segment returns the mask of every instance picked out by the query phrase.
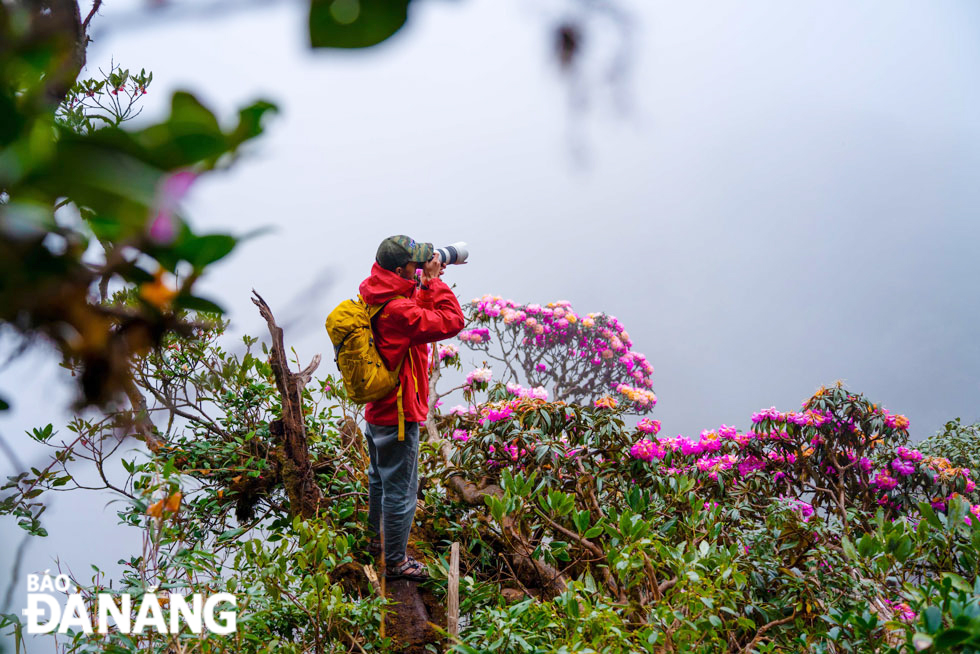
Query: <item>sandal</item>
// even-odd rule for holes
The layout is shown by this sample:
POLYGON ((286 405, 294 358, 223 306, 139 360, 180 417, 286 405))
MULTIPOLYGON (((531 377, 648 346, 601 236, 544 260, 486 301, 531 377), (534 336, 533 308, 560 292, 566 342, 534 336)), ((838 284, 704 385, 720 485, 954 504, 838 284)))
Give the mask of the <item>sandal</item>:
POLYGON ((424 564, 409 556, 404 563, 394 568, 391 572, 386 572, 386 580, 406 579, 412 581, 424 581, 429 579, 427 568, 424 564))
POLYGON ((375 560, 381 555, 382 551, 382 545, 380 539, 371 539, 368 544, 368 552, 375 560))

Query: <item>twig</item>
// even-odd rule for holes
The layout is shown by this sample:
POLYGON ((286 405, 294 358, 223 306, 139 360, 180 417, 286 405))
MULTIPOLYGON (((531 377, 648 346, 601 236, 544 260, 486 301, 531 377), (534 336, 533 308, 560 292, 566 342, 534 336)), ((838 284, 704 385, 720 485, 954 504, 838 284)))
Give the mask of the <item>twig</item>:
POLYGON ((447 629, 451 637, 458 637, 459 606, 459 542, 453 542, 451 548, 448 587, 447 629))
POLYGON ((797 612, 794 610, 790 616, 777 620, 772 621, 761 627, 753 638, 745 647, 740 650, 740 654, 747 654, 755 644, 762 636, 765 632, 772 628, 789 622, 796 618, 797 612))

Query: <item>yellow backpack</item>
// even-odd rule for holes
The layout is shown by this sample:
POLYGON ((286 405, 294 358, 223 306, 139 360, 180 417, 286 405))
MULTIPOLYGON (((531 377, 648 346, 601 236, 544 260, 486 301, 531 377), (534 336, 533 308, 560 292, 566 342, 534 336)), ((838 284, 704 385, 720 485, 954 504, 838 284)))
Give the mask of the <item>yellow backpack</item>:
POLYGON ((348 396, 352 401, 362 404, 381 399, 398 386, 399 440, 404 440, 404 414, 399 377, 404 358, 393 371, 387 370, 375 344, 372 321, 376 314, 384 308, 388 302, 378 305, 367 305, 359 294, 357 300, 350 299, 341 303, 328 315, 325 326, 335 350, 335 361, 344 381, 348 396))

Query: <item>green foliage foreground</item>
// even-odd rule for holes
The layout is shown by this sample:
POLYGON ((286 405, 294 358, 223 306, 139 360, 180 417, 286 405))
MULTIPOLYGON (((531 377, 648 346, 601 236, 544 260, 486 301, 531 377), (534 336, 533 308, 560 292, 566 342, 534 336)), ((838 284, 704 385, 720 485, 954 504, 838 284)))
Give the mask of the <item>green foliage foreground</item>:
MULTIPOLYGON (((545 400, 498 384, 480 401, 435 419, 439 433, 451 436, 422 442, 423 497, 413 535, 433 577, 425 585, 440 603, 446 598, 449 544, 462 543, 459 642, 429 643, 428 651, 579 652, 818 652, 977 651, 980 646, 980 521, 970 472, 907 448, 907 423, 840 385, 818 391, 799 413, 759 412, 746 432, 725 426, 694 439, 657 439, 649 420, 634 427, 623 409, 606 400, 584 405, 545 400)), ((75 466, 94 466, 120 502, 119 521, 143 533, 143 549, 122 562, 125 573, 73 579, 89 599, 97 592, 144 594, 154 586, 183 593, 231 591, 238 599, 238 633, 226 636, 211 634, 67 634, 65 651, 169 652, 178 640, 186 652, 332 652, 391 651, 395 634, 380 635, 383 613, 392 610, 364 575, 367 498, 366 455, 342 389, 328 376, 303 389, 310 453, 324 498, 314 519, 292 516, 268 426, 282 411, 269 364, 246 336, 242 355, 223 350, 218 326, 185 338, 169 334, 164 348, 141 359, 135 374, 163 444, 154 452, 124 451, 131 415, 117 412, 97 421, 77 419, 64 430, 36 429, 31 437, 55 448, 52 464, 10 479, 0 509, 40 538, 44 494, 76 489, 75 466)), ((22 633, 17 615, 0 617, 9 633, 22 633)))

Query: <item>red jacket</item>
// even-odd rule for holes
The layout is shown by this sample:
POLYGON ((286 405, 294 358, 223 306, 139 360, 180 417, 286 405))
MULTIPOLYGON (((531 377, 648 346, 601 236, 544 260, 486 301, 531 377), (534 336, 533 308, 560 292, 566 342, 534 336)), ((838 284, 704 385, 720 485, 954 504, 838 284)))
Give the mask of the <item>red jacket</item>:
MULTIPOLYGON (((455 294, 442 280, 436 279, 427 282, 428 289, 417 288, 414 281, 405 279, 375 263, 372 268, 371 275, 360 284, 359 292, 367 304, 381 304, 399 294, 405 299, 392 299, 374 319, 375 343, 389 370, 394 370, 408 351, 399 376, 403 394, 402 400, 406 422, 424 422, 427 416, 429 368, 427 344, 455 336, 464 327, 464 315, 455 294)), ((398 424, 396 389, 384 398, 367 404, 365 410, 365 420, 373 424, 389 426, 398 424)))

